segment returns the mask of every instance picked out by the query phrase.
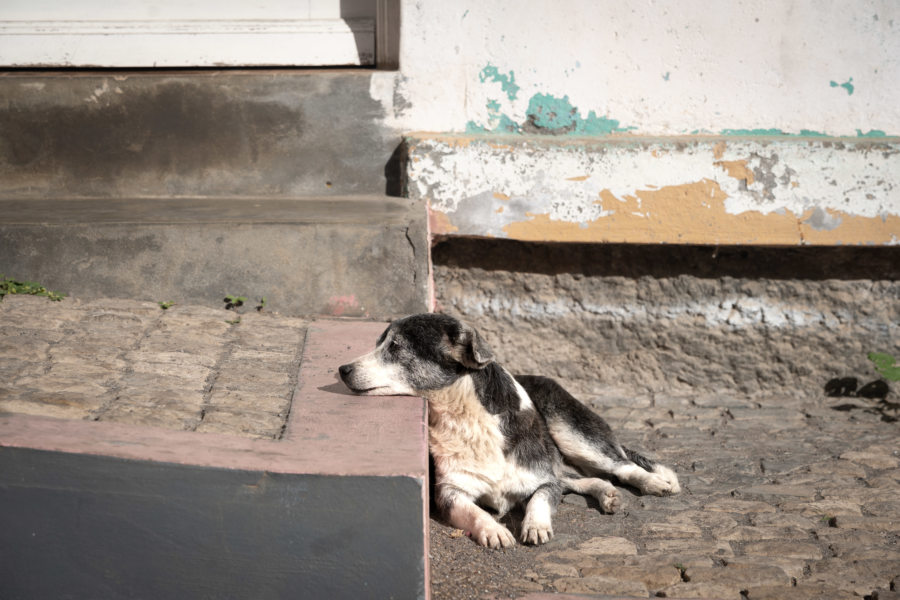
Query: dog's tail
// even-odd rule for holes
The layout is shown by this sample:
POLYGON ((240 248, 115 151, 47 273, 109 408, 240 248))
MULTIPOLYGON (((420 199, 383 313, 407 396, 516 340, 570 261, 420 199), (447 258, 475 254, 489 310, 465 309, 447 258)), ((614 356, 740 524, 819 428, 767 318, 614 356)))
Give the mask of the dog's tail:
POLYGON ((629 448, 622 446, 620 446, 625 455, 626 458, 640 467, 648 471, 653 471, 657 465, 654 461, 629 448))

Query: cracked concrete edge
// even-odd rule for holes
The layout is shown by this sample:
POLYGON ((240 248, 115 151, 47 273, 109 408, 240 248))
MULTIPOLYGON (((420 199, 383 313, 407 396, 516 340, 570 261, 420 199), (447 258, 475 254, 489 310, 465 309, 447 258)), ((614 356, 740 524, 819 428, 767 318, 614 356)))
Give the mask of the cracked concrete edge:
POLYGON ((896 138, 860 138, 696 136, 669 138, 619 137, 567 139, 527 136, 451 135, 411 134, 407 139, 409 158, 407 169, 409 197, 429 203, 431 231, 436 235, 464 235, 536 241, 782 245, 900 245, 900 141, 896 138))

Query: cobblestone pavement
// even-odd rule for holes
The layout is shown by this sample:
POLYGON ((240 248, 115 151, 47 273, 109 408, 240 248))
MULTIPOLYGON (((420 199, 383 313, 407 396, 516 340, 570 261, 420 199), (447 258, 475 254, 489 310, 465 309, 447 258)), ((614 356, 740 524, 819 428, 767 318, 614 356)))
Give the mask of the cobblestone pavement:
POLYGON ((93 419, 200 432, 220 432, 259 438, 280 438, 287 420, 305 337, 307 321, 252 311, 239 315, 232 310, 176 305, 164 311, 157 303, 115 299, 84 302, 68 298, 58 303, 36 296, 7 295, 0 303, 0 411, 74 419, 93 419))
MULTIPOLYGON (((480 548, 459 531, 431 521, 431 579, 434 600, 517 597, 548 592, 635 597, 786 599, 876 597, 880 599, 900 597, 900 424, 896 404, 858 399, 815 398, 795 399, 787 389, 782 396, 765 398, 730 397, 694 398, 659 396, 595 401, 595 408, 609 420, 624 442, 673 466, 682 480, 683 494, 668 498, 642 497, 623 489, 624 507, 616 515, 604 515, 578 495, 567 495, 554 521, 555 538, 546 546, 493 551, 480 548)), ((186 430, 226 432, 260 438, 279 438, 287 418, 308 322, 250 310, 241 316, 223 309, 176 305, 164 311, 155 303, 120 300, 54 302, 31 296, 7 296, 0 304, 0 411, 79 419, 107 420, 186 430)))
POLYGON ((630 406, 616 399, 597 409, 617 430, 623 443, 642 449, 674 467, 682 480, 683 494, 666 498, 642 497, 623 490, 624 509, 614 515, 604 515, 578 495, 566 495, 554 520, 555 538, 546 546, 493 551, 480 548, 458 531, 431 520, 432 591, 434 600, 519 597, 543 592, 640 597, 806 600, 870 597, 900 599, 900 423, 894 405, 835 398, 793 400, 788 390, 783 396, 764 399, 735 398, 701 399, 662 397, 640 399, 630 406))

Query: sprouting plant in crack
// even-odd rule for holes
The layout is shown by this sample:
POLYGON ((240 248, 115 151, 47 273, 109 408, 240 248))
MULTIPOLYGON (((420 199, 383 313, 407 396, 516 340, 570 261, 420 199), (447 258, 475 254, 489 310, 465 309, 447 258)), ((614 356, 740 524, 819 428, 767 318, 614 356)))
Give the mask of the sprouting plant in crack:
POLYGON ((175 305, 175 302, 169 301, 161 301, 157 303, 162 310, 166 310, 170 308, 174 305, 175 305))
POLYGON ((262 312, 266 305, 266 299, 267 298, 264 297, 260 298, 256 307, 255 308, 258 312, 262 312))
POLYGON ((4 275, 0 274, 0 301, 7 295, 20 294, 43 296, 53 301, 60 301, 67 295, 48 290, 43 286, 34 282, 26 281, 20 281, 5 277, 4 275))
POLYGON ((819 520, 821 522, 829 527, 837 527, 837 518, 833 515, 825 513, 821 516, 819 520))
POLYGON ((247 298, 243 296, 229 295, 225 296, 224 300, 226 309, 233 310, 244 305, 247 300, 247 298))
POLYGON ((871 352, 866 356, 874 365, 877 372, 886 380, 895 382, 900 381, 900 365, 892 355, 885 353, 871 352))

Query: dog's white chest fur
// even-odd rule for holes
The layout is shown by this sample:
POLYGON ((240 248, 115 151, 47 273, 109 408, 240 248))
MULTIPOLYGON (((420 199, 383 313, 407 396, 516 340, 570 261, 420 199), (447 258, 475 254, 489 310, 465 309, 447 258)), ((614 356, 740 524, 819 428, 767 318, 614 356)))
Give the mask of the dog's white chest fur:
POLYGON ((430 447, 435 463, 437 477, 440 484, 449 485, 469 495, 475 500, 492 507, 502 514, 508 511, 517 499, 528 496, 543 483, 544 479, 508 460, 503 452, 505 441, 497 416, 491 414, 484 408, 476 395, 471 377, 465 375, 449 387, 429 394, 429 433, 430 447))

